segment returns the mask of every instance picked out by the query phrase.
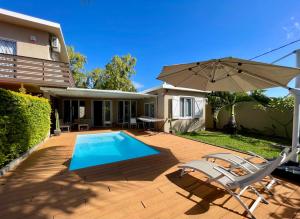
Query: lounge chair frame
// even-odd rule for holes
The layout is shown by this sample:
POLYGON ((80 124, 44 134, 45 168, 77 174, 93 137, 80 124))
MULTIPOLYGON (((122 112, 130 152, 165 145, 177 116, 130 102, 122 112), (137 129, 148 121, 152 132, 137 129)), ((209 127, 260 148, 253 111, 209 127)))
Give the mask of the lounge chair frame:
POLYGON ((189 170, 201 172, 201 173, 205 174, 208 179, 207 183, 208 182, 214 182, 221 186, 232 196, 239 202, 250 216, 254 219, 256 218, 253 213, 256 208, 260 202, 268 204, 268 202, 252 185, 256 183, 261 183, 261 181, 264 177, 268 175, 279 165, 282 159, 282 155, 275 160, 269 163, 265 168, 260 170, 256 173, 249 174, 244 176, 238 176, 232 172, 230 170, 211 162, 204 160, 199 160, 190 162, 179 166, 182 170, 181 172, 181 176, 185 175, 186 173, 190 172, 189 170), (241 196, 247 189, 251 190, 255 193, 257 197, 253 204, 249 207, 242 201, 241 196), (243 178, 242 184, 230 185, 235 183, 239 178, 243 178), (239 188, 239 192, 237 194, 234 190, 239 188), (225 177, 226 181, 223 181, 225 177))

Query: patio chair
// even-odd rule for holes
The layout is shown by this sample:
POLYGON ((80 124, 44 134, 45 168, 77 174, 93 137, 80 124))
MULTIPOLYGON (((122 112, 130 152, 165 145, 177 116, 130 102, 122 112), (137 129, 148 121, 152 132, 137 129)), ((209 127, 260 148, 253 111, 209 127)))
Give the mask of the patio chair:
POLYGON ((79 132, 82 128, 86 128, 86 130, 89 130, 89 121, 91 120, 87 119, 77 119, 74 121, 75 122, 73 123, 78 125, 78 130, 79 132))
MULTIPOLYGON (((212 159, 214 163, 217 160, 221 160, 229 163, 230 165, 230 169, 232 170, 237 168, 241 168, 242 169, 248 173, 254 173, 263 168, 271 162, 267 160, 261 156, 256 154, 252 152, 247 152, 252 155, 244 158, 243 158, 237 155, 229 153, 219 153, 209 154, 202 157, 203 158, 207 160, 212 159), (251 162, 253 158, 258 158, 262 160, 262 162, 260 163, 251 162)), ((287 147, 280 153, 282 154, 286 154, 286 157, 282 160, 278 166, 289 161, 295 153, 299 154, 300 150, 300 146, 299 148, 298 146, 296 150, 291 150, 291 149, 287 147)), ((271 180, 266 186, 262 185, 265 187, 265 190, 272 194, 270 190, 273 185, 273 184, 277 182, 277 179, 270 175, 269 176, 271 180)))
POLYGON ((135 118, 130 118, 130 128, 134 127, 133 126, 137 128, 137 119, 135 118))
MULTIPOLYGON (((252 155, 249 156, 244 158, 234 154, 230 153, 215 153, 206 155, 202 157, 206 159, 207 160, 211 159, 216 160, 222 160, 228 162, 234 168, 242 168, 246 171, 250 173, 256 172, 258 170, 262 168, 269 163, 271 162, 261 156, 254 153, 250 151, 247 152, 252 155), (250 161, 255 158, 258 158, 263 161, 259 163, 250 161)), ((291 150, 291 148, 287 147, 280 153, 285 153, 286 155, 285 159, 281 161, 280 165, 281 164, 288 162, 296 152, 297 155, 300 151, 300 147, 297 147, 296 150, 291 150)))
POLYGON ((216 164, 205 160, 195 160, 179 166, 182 169, 181 176, 189 172, 187 170, 197 171, 206 175, 208 182, 215 182, 221 186, 232 196, 239 202, 250 216, 255 219, 253 212, 259 203, 262 202, 268 205, 268 201, 252 186, 256 183, 258 183, 267 176, 271 174, 281 162, 285 158, 286 154, 282 153, 279 157, 274 160, 270 162, 265 166, 254 173, 252 173, 240 176, 223 167, 216 164), (248 188, 255 193, 257 197, 254 203, 250 206, 248 206, 242 201, 241 196, 248 188), (234 190, 239 190, 238 193, 234 190))
POLYGON ((65 130, 68 132, 70 132, 71 126, 71 124, 69 123, 64 123, 62 119, 59 120, 60 126, 60 128, 62 131, 65 130))

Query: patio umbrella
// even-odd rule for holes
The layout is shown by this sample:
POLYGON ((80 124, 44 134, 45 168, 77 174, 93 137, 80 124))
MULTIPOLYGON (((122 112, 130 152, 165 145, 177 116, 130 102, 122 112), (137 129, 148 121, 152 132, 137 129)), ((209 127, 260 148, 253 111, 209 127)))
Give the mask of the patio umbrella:
POLYGON ((287 83, 300 73, 300 69, 269 64, 251 61, 235 58, 223 58, 221 59, 215 59, 207 61, 190 63, 188 64, 181 64, 168 66, 164 66, 158 78, 172 85, 177 86, 202 90, 209 91, 231 91, 233 92, 248 91, 273 87, 277 87, 279 86, 288 88, 287 83))
MULTIPOLYGON (((163 67, 162 71, 158 77, 158 79, 166 82, 174 86, 190 88, 207 91, 216 91, 245 92, 259 89, 263 89, 273 87, 283 87, 289 89, 291 93, 295 96, 295 104, 293 122, 293 134, 292 145, 294 149, 299 145, 299 135, 300 126, 299 121, 300 89, 288 88, 287 83, 300 74, 300 69, 252 61, 229 57, 229 58, 214 59, 201 62, 197 62, 167 66, 163 67)), ((297 155, 292 159, 297 161, 297 155)))

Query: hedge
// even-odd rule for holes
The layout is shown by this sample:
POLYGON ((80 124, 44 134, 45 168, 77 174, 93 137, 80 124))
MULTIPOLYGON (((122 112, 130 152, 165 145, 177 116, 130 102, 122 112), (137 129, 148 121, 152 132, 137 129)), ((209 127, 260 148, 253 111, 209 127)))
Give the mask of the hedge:
POLYGON ((28 150, 42 141, 48 135, 50 128, 50 119, 51 107, 48 100, 44 98, 36 97, 3 89, 0 89, 0 167, 2 167, 28 150))

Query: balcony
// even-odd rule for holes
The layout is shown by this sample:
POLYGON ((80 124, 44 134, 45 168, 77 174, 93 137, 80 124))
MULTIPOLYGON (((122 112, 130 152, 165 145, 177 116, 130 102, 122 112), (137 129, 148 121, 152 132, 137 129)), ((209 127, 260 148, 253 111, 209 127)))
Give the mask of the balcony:
POLYGON ((72 78, 68 63, 47 60, 28 57, 13 55, 4 54, 0 53, 0 82, 5 83, 20 83, 36 85, 40 86, 63 87, 70 87, 74 86, 73 78, 72 78))

